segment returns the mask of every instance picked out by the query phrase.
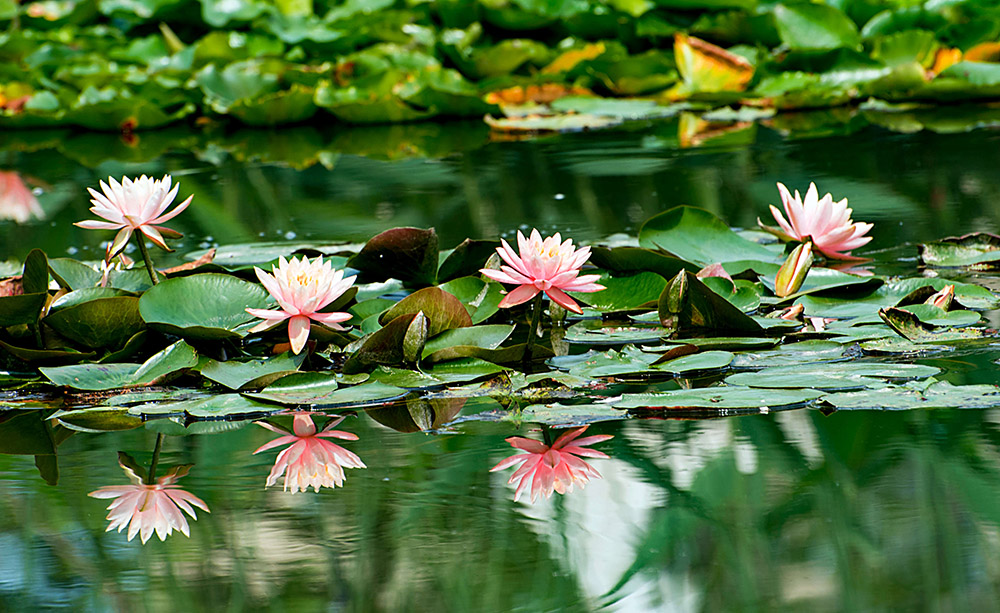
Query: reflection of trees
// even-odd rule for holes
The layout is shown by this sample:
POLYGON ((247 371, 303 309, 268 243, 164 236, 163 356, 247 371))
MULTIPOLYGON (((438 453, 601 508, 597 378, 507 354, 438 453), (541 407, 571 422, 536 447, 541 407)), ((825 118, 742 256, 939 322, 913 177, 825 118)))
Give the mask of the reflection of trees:
MULTIPOLYGON (((993 562, 1000 546, 994 535, 1000 522, 1000 492, 996 459, 997 428, 980 411, 837 414, 827 418, 816 412, 732 420, 734 440, 748 440, 757 449, 758 469, 750 474, 740 473, 732 445, 721 450, 701 468, 687 492, 670 492, 673 474, 656 454, 638 462, 650 482, 666 484, 670 497, 654 514, 637 548, 636 561, 609 596, 629 591, 625 586, 642 575, 681 575, 697 583, 701 610, 746 610, 751 609, 842 610, 923 609, 929 601, 954 610, 980 610, 995 598, 999 570, 993 562), (798 448, 813 437, 816 445, 805 454, 798 448)), ((615 439, 624 449, 608 452, 617 457, 628 456, 637 446, 627 435, 615 439)), ((692 426, 676 424, 660 436, 666 441, 692 426)))
POLYGON ((105 461, 109 449, 148 447, 153 437, 146 431, 70 438, 60 448, 61 484, 53 489, 39 479, 29 456, 0 456, 6 496, 0 497, 0 542, 4 547, 0 596, 7 607, 25 609, 55 597, 78 609, 88 603, 127 609, 148 604, 154 610, 281 606, 312 609, 338 606, 348 610, 588 610, 602 602, 614 609, 675 606, 685 610, 844 610, 925 609, 928 602, 949 610, 989 610, 1000 581, 1000 484, 1000 430, 991 412, 957 411, 833 414, 804 411, 710 421, 632 421, 596 429, 617 436, 601 446, 613 458, 601 461, 602 478, 582 491, 530 505, 512 502, 503 475, 490 475, 487 469, 510 452, 503 441, 509 427, 466 423, 463 435, 396 434, 360 417, 349 425, 362 436, 352 447, 370 466, 339 489, 293 496, 261 487, 271 459, 246 455, 270 437, 263 429, 249 428, 166 440, 162 463, 198 463, 198 470, 184 479, 212 509, 186 537, 151 542, 144 548, 105 531, 103 505, 85 494, 121 475, 105 461))
MULTIPOLYGON (((613 232, 634 231, 644 218, 681 203, 706 207, 734 226, 751 227, 778 198, 775 180, 803 191, 813 179, 822 192, 848 198, 858 220, 876 221, 875 248, 1000 225, 994 203, 1000 190, 993 163, 994 142, 988 132, 896 135, 878 128, 830 127, 824 139, 781 136, 782 125, 752 127, 749 138, 707 140, 700 148, 679 149, 677 120, 665 120, 612 132, 565 135, 525 142, 488 143, 479 124, 437 124, 357 129, 332 133, 300 128, 278 132, 244 131, 223 137, 172 130, 143 134, 135 147, 124 147, 116 135, 89 134, 78 137, 45 140, 46 133, 20 133, 0 139, 6 165, 54 184, 61 208, 42 202, 55 225, 0 226, 0 235, 17 255, 36 245, 58 254, 68 245, 87 247, 94 260, 104 255, 95 238, 69 226, 88 215, 84 187, 130 167, 121 161, 138 162, 147 174, 171 173, 196 200, 178 227, 189 236, 181 251, 196 249, 204 236, 221 243, 261 240, 364 240, 391 226, 436 226, 446 248, 468 237, 490 237, 525 225, 571 233, 578 240, 597 239, 613 232)), ((783 119, 805 129, 823 117, 798 114, 783 119)))

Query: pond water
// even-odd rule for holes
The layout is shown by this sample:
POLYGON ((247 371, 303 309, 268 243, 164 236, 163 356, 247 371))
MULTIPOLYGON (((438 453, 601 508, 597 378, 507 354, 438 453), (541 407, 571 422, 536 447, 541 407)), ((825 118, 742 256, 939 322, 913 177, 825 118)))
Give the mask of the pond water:
MULTIPOLYGON (((52 409, 0 411, 0 610, 94 610, 505 611, 990 610, 1000 598, 1000 410, 962 408, 892 411, 794 409, 734 415, 660 412, 591 424, 586 435, 613 435, 591 446, 609 457, 588 460, 601 476, 563 495, 515 501, 509 470, 489 470, 514 452, 505 437, 547 438, 531 422, 462 420, 482 412, 510 410, 493 400, 472 398, 427 406, 349 411, 337 428, 358 438, 335 441, 358 456, 367 468, 348 468, 343 487, 293 494, 265 484, 278 451, 253 452, 277 435, 248 421, 183 424, 156 418, 133 430, 95 434, 70 430, 46 420, 52 409), (87 493, 128 482, 117 462, 122 450, 143 466, 194 465, 178 484, 210 508, 189 522, 190 536, 126 540, 125 532, 106 532, 107 502, 87 493)), ((334 133, 301 129, 213 137, 177 132, 143 134, 127 146, 112 136, 60 134, 0 134, 0 163, 38 186, 44 219, 0 225, 0 259, 21 260, 31 248, 98 261, 108 238, 70 225, 88 215, 83 189, 110 175, 170 172, 197 202, 175 225, 186 235, 177 252, 254 241, 364 241, 383 229, 406 225, 437 228, 443 248, 469 237, 507 236, 524 227, 563 232, 583 242, 635 231, 644 219, 682 203, 707 208, 735 227, 752 227, 777 200, 776 181, 850 196, 855 218, 876 223, 875 239, 865 251, 885 271, 917 275, 916 242, 1000 227, 1000 176, 996 171, 997 131, 897 134, 871 127, 846 135, 797 139, 759 125, 696 148, 680 148, 676 120, 612 132, 568 135, 521 142, 490 142, 479 125, 409 126, 334 133)), ((957 384, 998 383, 995 347, 981 346, 909 361, 943 369, 938 378, 957 384)), ((946 272, 991 287, 991 273, 946 272)), ((64 409, 97 401, 66 395, 64 409)), ((697 389, 719 376, 684 381, 697 389)))

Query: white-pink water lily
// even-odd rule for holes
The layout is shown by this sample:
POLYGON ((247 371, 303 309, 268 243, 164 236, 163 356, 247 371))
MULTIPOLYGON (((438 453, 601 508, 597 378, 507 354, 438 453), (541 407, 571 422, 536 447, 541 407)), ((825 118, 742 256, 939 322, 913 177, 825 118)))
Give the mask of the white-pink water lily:
POLYGON ((196 496, 174 484, 189 472, 191 465, 175 467, 153 484, 147 484, 135 473, 126 468, 126 473, 134 483, 128 485, 103 487, 87 494, 92 497, 102 499, 115 499, 108 507, 110 523, 106 531, 117 529, 119 533, 128 526, 127 540, 131 540, 137 533, 141 540, 144 545, 155 532, 162 542, 175 529, 190 537, 186 513, 193 519, 197 519, 193 506, 200 508, 206 512, 210 512, 206 503, 196 496))
POLYGON ((356 277, 344 278, 344 270, 333 270, 331 263, 318 256, 312 261, 304 256, 289 261, 280 256, 278 266, 272 266, 273 276, 256 267, 254 269, 258 278, 273 298, 278 302, 279 310, 247 308, 247 313, 266 320, 253 328, 251 332, 263 331, 287 319, 289 339, 294 353, 299 354, 304 347, 308 338, 312 320, 340 330, 339 324, 352 318, 352 314, 341 312, 323 313, 319 311, 344 294, 352 285, 356 277))
POLYGON ((554 491, 563 494, 573 490, 575 484, 582 489, 590 478, 601 478, 600 473, 581 458, 608 458, 608 454, 585 447, 613 438, 613 435, 596 435, 578 439, 590 426, 583 426, 566 431, 550 446, 536 440, 523 437, 510 437, 505 440, 512 446, 524 452, 506 458, 493 467, 490 472, 502 470, 518 464, 522 464, 511 476, 508 483, 516 483, 515 502, 526 489, 533 503, 540 495, 550 497, 554 491))
POLYGON ((332 429, 345 418, 332 419, 319 433, 310 415, 307 411, 294 414, 292 434, 265 421, 255 422, 260 426, 282 435, 254 450, 254 454, 292 443, 279 454, 267 479, 266 486, 274 485, 281 475, 285 473, 284 490, 291 490, 293 494, 299 491, 305 492, 311 486, 317 493, 321 487, 335 488, 341 486, 346 478, 344 468, 367 468, 357 455, 326 439, 358 440, 357 436, 351 433, 332 429))
POLYGON ((91 212, 107 221, 87 220, 74 224, 80 227, 90 229, 119 230, 112 244, 111 253, 115 255, 124 248, 134 231, 139 231, 162 249, 170 251, 163 237, 178 238, 181 234, 160 225, 173 218, 187 208, 194 196, 189 197, 170 211, 166 212, 177 195, 179 184, 171 187, 172 180, 169 174, 158 180, 143 175, 135 180, 125 177, 119 182, 109 177, 108 183, 100 182, 103 194, 88 188, 92 198, 91 212))
POLYGON ((580 314, 582 310, 573 298, 567 295, 565 291, 584 292, 598 292, 605 287, 596 283, 600 275, 579 275, 582 266, 590 256, 590 247, 575 248, 571 239, 563 241, 559 233, 543 239, 537 229, 533 229, 528 239, 521 232, 517 232, 518 254, 503 238, 497 252, 505 263, 499 270, 481 269, 482 274, 501 283, 520 285, 507 294, 500 303, 499 307, 511 307, 528 301, 543 291, 550 299, 568 310, 580 314))
POLYGON ((40 219, 44 217, 44 213, 36 197, 18 173, 13 171, 0 171, 0 219, 10 219, 18 223, 24 223, 33 218, 40 219))
POLYGON ((865 235, 874 225, 869 223, 854 222, 851 218, 852 209, 848 208, 846 198, 836 202, 829 193, 820 198, 815 183, 810 183, 804 201, 796 189, 794 197, 780 181, 777 185, 785 212, 788 216, 787 220, 775 206, 770 205, 770 209, 776 221, 787 236, 795 240, 804 240, 810 237, 816 249, 829 258, 842 259, 852 259, 849 252, 868 243, 873 238, 865 235))

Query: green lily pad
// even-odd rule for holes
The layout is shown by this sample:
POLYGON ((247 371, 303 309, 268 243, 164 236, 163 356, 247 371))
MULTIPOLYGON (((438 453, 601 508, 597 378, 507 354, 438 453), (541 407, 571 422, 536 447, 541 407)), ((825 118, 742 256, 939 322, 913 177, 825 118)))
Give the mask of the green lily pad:
POLYGON ((222 419, 231 420, 235 418, 248 418, 267 415, 281 409, 271 404, 265 404, 243 396, 239 394, 222 394, 176 402, 143 404, 129 408, 127 413, 145 418, 169 416, 176 416, 194 419, 222 419))
POLYGON ((651 218, 644 223, 639 231, 639 240, 642 247, 661 249, 682 259, 704 266, 709 264, 746 260, 780 263, 781 256, 779 252, 773 252, 764 246, 741 237, 730 229, 724 222, 708 211, 688 206, 679 206, 651 218))
POLYGON ((679 333, 686 333, 695 330, 729 331, 751 335, 758 334, 763 335, 764 330, 758 321, 748 316, 733 304, 712 290, 694 275, 688 271, 682 271, 668 283, 658 301, 658 313, 660 321, 666 326, 679 333))
POLYGON ((935 381, 929 384, 922 382, 913 382, 903 385, 871 390, 826 395, 822 400, 822 404, 841 410, 863 409, 882 410, 901 410, 939 408, 952 408, 975 409, 1000 407, 1000 388, 993 385, 956 385, 943 381, 935 381))
POLYGON ((921 262, 925 265, 941 267, 971 267, 978 270, 993 270, 1000 266, 1000 236, 992 234, 979 232, 957 237, 950 237, 918 245, 921 262))
POLYGON ((20 324, 32 324, 38 321, 42 310, 48 298, 47 291, 42 293, 26 294, 0 297, 0 326, 12 326, 20 324))
POLYGON ((900 308, 917 316, 922 323, 937 327, 962 327, 977 324, 982 320, 982 315, 978 312, 966 310, 957 310, 947 311, 937 306, 926 304, 915 304, 906 306, 900 308))
MULTIPOLYGON (((63 336, 89 348, 119 348, 130 338, 146 326, 140 314, 140 298, 132 296, 122 296, 99 298, 75 303, 73 295, 82 292, 89 295, 93 290, 86 289, 72 292, 64 297, 71 306, 64 306, 52 311, 43 319, 44 323, 63 336)), ((101 288, 94 288, 99 293, 106 291, 101 288)))
POLYGON ((782 345, 768 351, 740 353, 736 355, 732 363, 733 368, 765 368, 777 366, 792 366, 815 363, 826 363, 847 359, 844 346, 837 342, 822 340, 808 340, 800 342, 782 345))
POLYGON ((656 324, 609 322, 603 322, 599 320, 585 320, 574 324, 566 329, 565 342, 592 345, 651 344, 661 343, 662 338, 672 333, 672 329, 656 324))
POLYGON ((288 382, 280 381, 276 385, 257 393, 245 394, 250 398, 282 404, 308 405, 325 408, 350 408, 390 402, 404 396, 408 390, 375 381, 370 381, 354 386, 330 389, 329 382, 322 382, 318 379, 307 379, 302 376, 288 382))
POLYGON ((570 295, 586 302, 591 308, 606 311, 628 310, 655 303, 666 285, 666 280, 659 274, 652 272, 640 272, 636 274, 625 276, 612 276, 606 273, 602 275, 597 282, 606 288, 602 291, 591 293, 568 292, 570 295))
POLYGON ((763 390, 754 388, 733 386, 719 386, 706 388, 652 393, 624 394, 614 407, 633 410, 638 409, 669 410, 684 409, 698 409, 716 411, 743 410, 754 410, 762 412, 802 405, 823 396, 823 392, 809 389, 781 390, 763 390))
POLYGON ((142 427, 144 421, 139 417, 129 414, 126 408, 91 408, 66 411, 59 411, 53 414, 51 418, 58 419, 61 424, 73 430, 92 433, 130 430, 142 427))
POLYGON ((139 301, 139 311, 143 319, 152 327, 187 338, 211 340, 242 338, 248 331, 246 324, 255 318, 246 312, 246 308, 267 308, 268 292, 261 286, 229 275, 210 273, 170 279, 164 281, 145 292, 139 301))
MULTIPOLYGON (((534 404, 526 407, 516 412, 506 412, 501 420, 519 423, 545 424, 554 427, 573 427, 603 421, 623 419, 623 411, 609 404, 590 403, 586 404, 566 404, 553 403, 549 404, 534 404)), ((476 421, 478 416, 469 416, 469 421, 476 421)))
POLYGON ((243 361, 232 360, 224 362, 209 360, 198 368, 199 372, 207 378, 233 390, 244 388, 259 388, 268 385, 277 379, 298 370, 306 357, 305 353, 297 355, 287 352, 280 355, 268 358, 243 361))
POLYGON ((465 305, 470 314, 473 325, 482 323, 499 311, 499 303, 503 300, 504 293, 502 284, 491 281, 485 281, 479 277, 468 276, 456 278, 440 285, 441 289, 453 295, 465 305))
POLYGON ((472 355, 460 355, 467 349, 496 349, 514 332, 514 326, 510 325, 496 324, 498 325, 484 325, 459 328, 448 330, 428 340, 423 349, 422 358, 432 363, 467 357, 480 357, 472 355))
POLYGON ((653 364, 662 356, 654 353, 647 353, 633 347, 627 347, 621 351, 589 352, 584 360, 578 362, 570 368, 569 375, 591 379, 612 376, 648 374, 659 374, 677 376, 683 376, 720 370, 727 367, 733 359, 733 354, 725 351, 706 351, 683 356, 658 364, 653 364))
POLYGON ((77 389, 96 391, 131 386, 142 386, 160 382, 168 376, 178 371, 190 368, 197 364, 197 353, 185 341, 177 341, 165 349, 152 356, 142 364, 113 363, 105 364, 79 364, 57 367, 43 367, 39 369, 53 384, 77 389))
POLYGON ((879 310, 879 314, 883 321, 898 334, 910 341, 922 343, 946 342, 976 339, 995 336, 997 331, 980 328, 942 329, 922 322, 916 314, 899 308, 890 307, 879 310))
POLYGON ((437 387, 450 384, 467 382, 506 371, 503 367, 484 360, 473 358, 463 358, 435 364, 432 368, 419 371, 380 366, 371 373, 371 379, 385 384, 408 389, 421 389, 437 387))
MULTIPOLYGON (((377 365, 388 365, 393 366, 408 363, 412 364, 419 360, 428 335, 428 318, 421 312, 414 314, 404 314, 395 318, 380 329, 366 337, 361 344, 346 360, 342 371, 348 375, 363 372, 377 365)), ((463 314, 467 315, 463 308, 463 314)))

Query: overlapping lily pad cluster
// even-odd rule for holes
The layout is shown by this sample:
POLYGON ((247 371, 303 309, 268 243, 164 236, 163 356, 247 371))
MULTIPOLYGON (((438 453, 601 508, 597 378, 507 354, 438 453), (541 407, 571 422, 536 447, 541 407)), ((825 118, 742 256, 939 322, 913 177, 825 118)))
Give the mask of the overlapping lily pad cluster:
MULTIPOLYGON (((869 226, 850 220, 850 208, 839 213, 837 228, 813 223, 811 233, 785 245, 761 231, 736 232, 706 210, 681 205, 649 219, 632 239, 577 250, 565 241, 521 238, 519 253, 495 240, 468 240, 442 252, 434 229, 394 228, 360 245, 237 245, 188 254, 189 264, 153 274, 141 265, 102 266, 34 251, 24 261, 23 274, 0 283, 0 353, 5 363, 3 408, 54 408, 58 419, 71 427, 98 430, 134 428, 151 418, 169 417, 183 425, 199 420, 248 419, 293 409, 369 408, 372 418, 403 431, 438 429, 454 421, 470 398, 488 403, 479 412, 460 419, 509 420, 564 425, 665 410, 715 414, 811 406, 829 409, 1000 406, 998 388, 987 385, 957 386, 933 378, 940 370, 911 358, 980 351, 995 341, 995 331, 982 325, 982 312, 1000 307, 1000 299, 986 287, 949 278, 967 276, 970 268, 991 267, 999 252, 996 239, 980 234, 921 246, 923 262, 933 276, 881 277, 857 262, 800 258, 803 246, 823 243, 823 232, 858 238, 869 226), (258 283, 270 263, 282 281, 266 287, 258 283), (542 292, 556 298, 543 314, 542 292), (498 279, 520 286, 506 295, 498 279)), ((807 198, 820 214, 827 199, 807 198)))
POLYGON ((0 0, 0 125, 7 127, 69 125, 129 132, 185 120, 208 121, 226 116, 248 125, 276 125, 317 119, 325 113, 350 123, 411 121, 444 116, 484 116, 500 130, 566 129, 601 126, 627 118, 666 115, 680 108, 710 109, 743 104, 742 119, 785 109, 835 106, 874 98, 873 108, 885 108, 904 101, 950 101, 1000 97, 1000 7, 982 0, 812 3, 797 1, 765 3, 754 0, 477 0, 415 3, 398 0, 303 1, 225 0, 79 0, 24 2, 0 0), (594 101, 554 102, 567 94, 651 98, 649 104, 606 106, 594 101))

